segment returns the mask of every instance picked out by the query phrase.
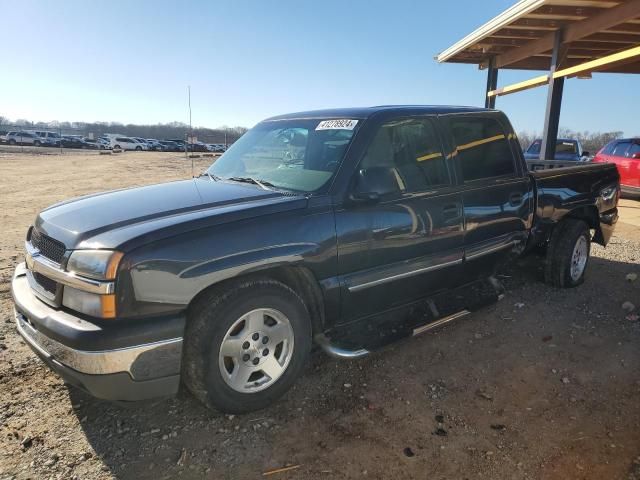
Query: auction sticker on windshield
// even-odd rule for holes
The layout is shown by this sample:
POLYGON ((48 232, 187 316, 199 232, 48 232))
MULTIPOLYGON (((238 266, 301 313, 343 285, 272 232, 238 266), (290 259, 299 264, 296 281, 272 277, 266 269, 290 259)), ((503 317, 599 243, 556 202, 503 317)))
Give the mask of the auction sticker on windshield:
POLYGON ((316 128, 316 130, 327 130, 334 129, 349 130, 353 130, 357 124, 358 120, 348 119, 336 119, 330 120, 321 121, 316 128))

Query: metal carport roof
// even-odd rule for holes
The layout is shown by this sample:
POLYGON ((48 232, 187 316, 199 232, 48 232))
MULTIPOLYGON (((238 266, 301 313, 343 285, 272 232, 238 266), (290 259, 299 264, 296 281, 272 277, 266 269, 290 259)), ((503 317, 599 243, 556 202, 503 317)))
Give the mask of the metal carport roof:
POLYGON ((521 0, 454 44, 435 57, 438 62, 476 64, 481 69, 487 69, 487 86, 485 94, 485 107, 494 108, 496 97, 544 85, 549 87, 541 158, 553 158, 565 78, 580 76, 588 77, 594 72, 625 73, 640 73, 640 0, 521 0), (499 69, 544 70, 548 73, 505 87, 497 88, 497 78, 499 69))

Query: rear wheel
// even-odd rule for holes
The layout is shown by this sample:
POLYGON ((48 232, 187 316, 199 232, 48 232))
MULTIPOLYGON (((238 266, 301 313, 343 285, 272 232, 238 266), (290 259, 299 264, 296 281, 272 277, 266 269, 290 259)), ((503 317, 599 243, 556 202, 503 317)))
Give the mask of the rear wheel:
POLYGON ((559 288, 569 288, 577 286, 583 283, 590 254, 590 234, 588 225, 583 220, 573 219, 565 219, 556 226, 550 240, 548 248, 545 269, 545 281, 552 286, 559 288))
POLYGON ((16 145, 17 141, 16 143, 16 140, 12 139, 9 139, 8 142, 9 145, 16 145))
POLYGON ((121 149, 120 145, 116 145, 115 144, 114 149, 121 149))
POLYGON ((137 151, 141 151, 143 149, 139 146, 138 146, 134 149, 137 151))
POLYGON ((41 142, 37 140, 35 141, 34 142, 34 146, 38 147, 41 146, 41 142))
POLYGON ((192 306, 185 335, 183 377, 186 387, 205 405, 230 413, 242 413, 264 408, 272 403, 287 391, 302 372, 311 348, 311 325, 308 312, 301 298, 288 286, 271 279, 241 280, 222 290, 213 288, 192 306))

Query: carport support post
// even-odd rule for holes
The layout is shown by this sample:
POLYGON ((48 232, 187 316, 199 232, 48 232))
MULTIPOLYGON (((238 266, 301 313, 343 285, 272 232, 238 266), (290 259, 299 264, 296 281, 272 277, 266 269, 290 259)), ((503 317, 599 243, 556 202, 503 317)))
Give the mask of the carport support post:
POLYGON ((493 90, 497 88, 498 69, 495 66, 495 61, 493 57, 489 60, 489 65, 487 69, 487 82, 485 94, 485 108, 495 108, 495 102, 496 96, 489 97, 488 93, 493 90))
POLYGON ((555 34, 554 46, 552 54, 551 65, 549 76, 548 93, 546 106, 544 127, 540 153, 540 160, 553 160, 555 156, 558 133, 564 82, 564 77, 557 78, 553 78, 553 74, 558 68, 562 61, 563 51, 562 38, 563 34, 562 29, 558 29, 555 34))

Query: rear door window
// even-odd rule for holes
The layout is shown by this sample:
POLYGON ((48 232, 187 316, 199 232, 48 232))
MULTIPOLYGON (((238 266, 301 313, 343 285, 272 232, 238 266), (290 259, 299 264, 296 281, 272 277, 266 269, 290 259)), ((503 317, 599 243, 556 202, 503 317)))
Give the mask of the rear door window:
POLYGON ((634 154, 640 153, 640 143, 633 143, 629 148, 626 154, 626 156, 630 158, 633 157, 634 154))
POLYGON ((499 123, 496 119, 487 117, 453 116, 449 122, 453 136, 457 146, 455 152, 459 160, 464 181, 467 182, 491 178, 507 176, 514 176, 516 172, 514 160, 507 136, 499 123))

